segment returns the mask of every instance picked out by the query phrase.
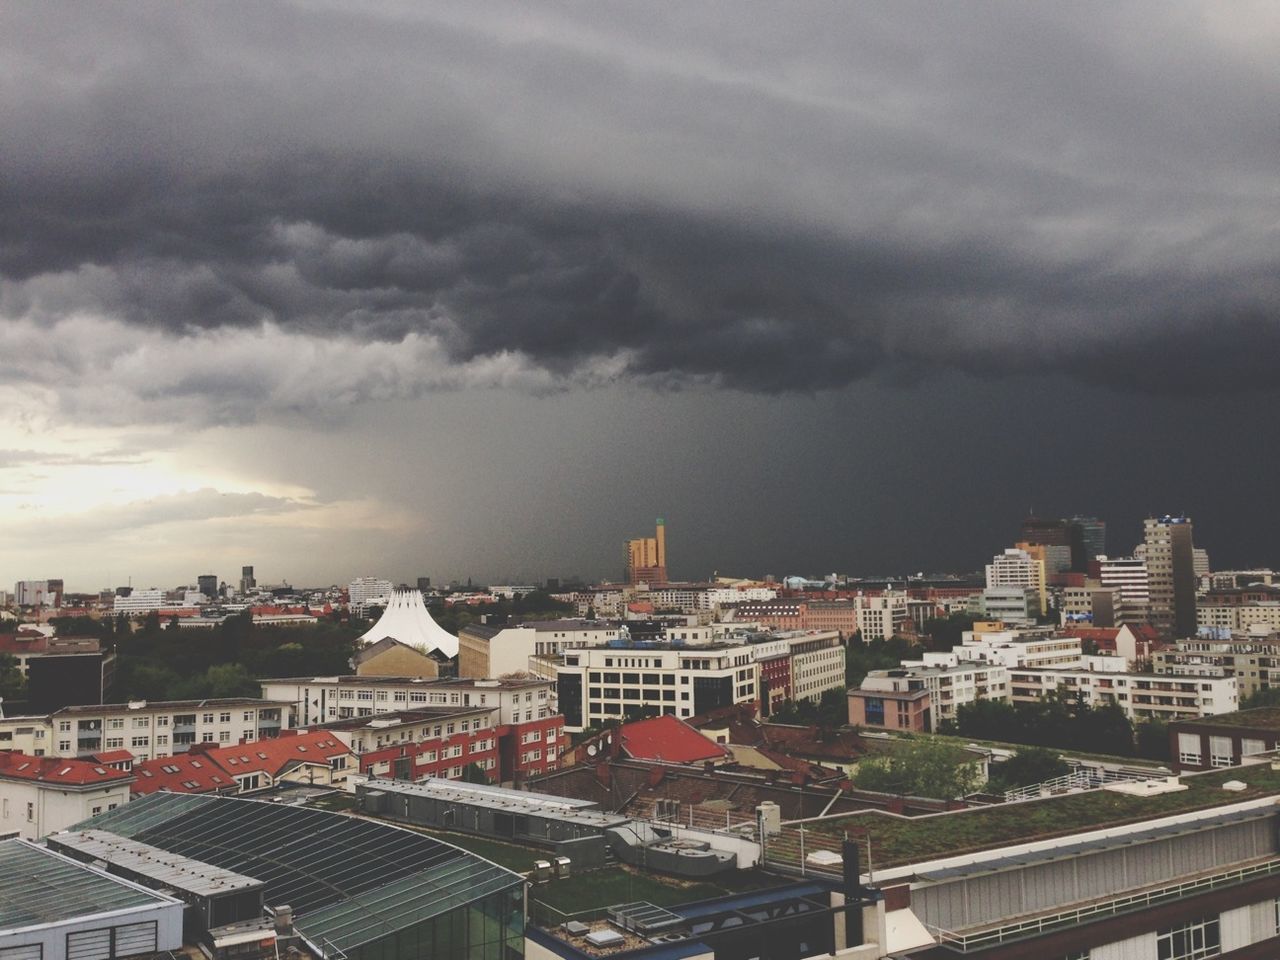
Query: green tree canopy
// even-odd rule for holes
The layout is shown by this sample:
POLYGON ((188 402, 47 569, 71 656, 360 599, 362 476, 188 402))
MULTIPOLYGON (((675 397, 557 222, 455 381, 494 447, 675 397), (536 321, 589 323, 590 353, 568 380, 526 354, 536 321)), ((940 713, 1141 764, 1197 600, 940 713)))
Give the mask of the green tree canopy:
POLYGON ((982 781, 982 775, 976 767, 973 756, 963 748, 935 739, 928 738, 899 742, 890 754, 861 760, 852 781, 857 788, 902 795, 946 799, 962 797, 976 790, 982 781))

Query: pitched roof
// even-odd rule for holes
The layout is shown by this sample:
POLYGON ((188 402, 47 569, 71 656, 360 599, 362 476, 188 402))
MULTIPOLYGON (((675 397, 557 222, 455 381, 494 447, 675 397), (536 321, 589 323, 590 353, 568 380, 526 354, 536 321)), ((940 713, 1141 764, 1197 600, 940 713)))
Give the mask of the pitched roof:
POLYGON ((0 778, 69 786, 87 786, 100 784, 127 783, 133 780, 133 774, 89 761, 52 757, 34 757, 15 751, 0 751, 0 778))
POLYGON ((398 647, 403 648, 418 656, 425 656, 422 652, 408 644, 389 636, 385 636, 381 639, 368 645, 356 653, 351 659, 351 663, 357 666, 383 653, 398 647))
POLYGON ((237 789, 237 777, 255 774, 265 774, 273 779, 294 766, 307 762, 327 765, 332 758, 351 754, 351 750, 329 731, 320 730, 302 734, 288 735, 230 746, 200 746, 197 750, 172 757, 150 760, 134 765, 138 780, 132 792, 142 794, 165 790, 182 793, 214 793, 237 789))
POLYGON ((136 763, 133 770, 138 779, 130 791, 135 794, 149 794, 163 790, 178 793, 214 793, 239 789, 236 780, 216 762, 204 755, 182 754, 177 756, 152 759, 136 763))
POLYGON ((720 760, 730 755, 727 750, 678 718, 669 714, 624 724, 618 731, 622 750, 634 759, 684 763, 694 763, 706 760, 720 760))

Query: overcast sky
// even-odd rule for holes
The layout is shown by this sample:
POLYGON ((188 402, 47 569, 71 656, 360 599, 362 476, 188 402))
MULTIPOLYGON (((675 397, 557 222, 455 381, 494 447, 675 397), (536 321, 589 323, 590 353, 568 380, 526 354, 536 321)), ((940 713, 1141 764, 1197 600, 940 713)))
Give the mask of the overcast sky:
POLYGON ((975 568, 1011 540, 1024 514, 1097 514, 1110 522, 1112 553, 1128 552, 1147 513, 1189 512, 1216 566, 1280 563, 1275 487, 1280 356, 1280 6, 1260 3, 859 3, 854 4, 219 3, 0 5, 0 582, 62 575, 71 589, 184 583, 207 571, 231 581, 251 562, 264 582, 337 583, 358 575, 496 580, 621 574, 622 542, 666 516, 676 577, 975 568))

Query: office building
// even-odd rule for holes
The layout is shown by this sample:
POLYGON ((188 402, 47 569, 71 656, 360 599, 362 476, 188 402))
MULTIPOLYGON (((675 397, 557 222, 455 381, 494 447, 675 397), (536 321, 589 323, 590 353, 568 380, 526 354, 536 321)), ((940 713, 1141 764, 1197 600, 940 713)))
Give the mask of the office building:
POLYGON ((669 714, 683 718, 703 714, 719 708, 758 699, 757 670, 750 643, 717 643, 695 646, 654 643, 634 647, 610 646, 568 650, 556 669, 558 703, 568 732, 576 732, 605 721, 650 713, 669 714))
POLYGON ((888 639, 901 634, 904 626, 908 623, 907 596, 905 592, 886 591, 882 594, 870 596, 859 596, 856 601, 858 607, 857 616, 858 628, 863 642, 879 639, 888 639))
POLYGON ((239 583, 239 592, 241 596, 246 595, 255 590, 257 586, 253 566, 242 566, 242 574, 239 583))
POLYGON ((62 606, 63 581, 59 579, 25 580, 15 582, 14 589, 14 605, 21 607, 44 607, 57 608, 62 606))
POLYGON ((166 603, 163 590, 156 588, 133 589, 124 595, 117 594, 114 599, 113 610, 115 614, 132 615, 143 614, 160 610, 171 605, 166 603))
POLYGON ((219 597, 218 582, 217 576, 213 574, 202 574, 197 576, 197 587, 198 591, 207 600, 211 601, 219 597))
POLYGON ((350 606, 354 609, 362 609, 371 603, 386 604, 391 599, 393 591, 393 584, 389 580, 376 577, 358 577, 348 584, 348 597, 350 606))
POLYGON ((1196 634, 1196 579, 1194 565, 1193 527, 1190 518, 1164 516, 1157 518, 1148 518, 1144 523, 1145 561, 1147 565, 1151 608, 1150 621, 1167 636, 1188 637, 1196 634))
MULTIPOLYGON (((986 565, 986 588, 1009 587, 1035 588, 1038 597, 1039 615, 1044 615, 1047 610, 1047 601, 1044 557, 1034 557, 1026 550, 1015 547, 1006 549, 986 565)), ((1030 549, 1039 549, 1031 544, 1030 549)))
POLYGON ((655 536, 650 538, 638 538, 627 541, 625 554, 626 566, 625 582, 634 585, 644 583, 649 584, 664 583, 668 581, 665 535, 665 521, 661 518, 657 518, 655 536))
POLYGON ((459 677, 478 678, 498 677, 527 672, 545 676, 547 668, 539 661, 560 656, 565 650, 608 643, 617 640, 624 632, 624 627, 617 621, 574 619, 559 619, 530 622, 513 626, 497 627, 480 624, 471 624, 461 629, 458 638, 458 673, 459 677))
POLYGON ((1069 521, 1080 529, 1085 552, 1086 561, 1095 559, 1106 555, 1106 522, 1095 517, 1073 516, 1069 521))

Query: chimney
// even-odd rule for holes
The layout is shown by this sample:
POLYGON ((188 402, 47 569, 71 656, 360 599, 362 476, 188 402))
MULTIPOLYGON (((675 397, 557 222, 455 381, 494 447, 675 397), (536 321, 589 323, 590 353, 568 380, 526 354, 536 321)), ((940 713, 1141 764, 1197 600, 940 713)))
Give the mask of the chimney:
POLYGON ((845 943, 850 946, 862 945, 863 941, 862 916, 863 896, 860 877, 860 850, 856 842, 845 839, 842 844, 843 872, 842 890, 845 900, 845 943))

